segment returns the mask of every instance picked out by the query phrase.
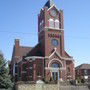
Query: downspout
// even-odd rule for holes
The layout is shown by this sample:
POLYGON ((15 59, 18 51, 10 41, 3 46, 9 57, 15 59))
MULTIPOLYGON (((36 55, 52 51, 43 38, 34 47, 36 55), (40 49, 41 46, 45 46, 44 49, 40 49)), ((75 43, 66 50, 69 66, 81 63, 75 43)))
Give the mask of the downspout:
POLYGON ((45 59, 43 59, 43 78, 44 80, 45 70, 45 59))

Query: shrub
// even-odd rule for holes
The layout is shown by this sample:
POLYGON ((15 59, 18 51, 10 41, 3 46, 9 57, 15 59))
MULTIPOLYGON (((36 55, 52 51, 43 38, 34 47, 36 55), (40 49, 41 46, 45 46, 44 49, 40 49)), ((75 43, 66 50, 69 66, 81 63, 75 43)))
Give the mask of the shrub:
POLYGON ((44 81, 47 85, 50 81, 50 78, 46 78, 45 80, 44 78, 44 81))
POLYGON ((81 82, 80 78, 78 77, 76 77, 76 80, 79 85, 81 82))
POLYGON ((83 83, 83 85, 86 81, 84 77, 82 80, 81 78, 81 83, 83 83))
POLYGON ((72 85, 76 85, 76 81, 75 80, 71 80, 73 81, 70 81, 71 86, 72 85))
POLYGON ((51 76, 50 81, 54 81, 53 76, 52 78, 51 76))

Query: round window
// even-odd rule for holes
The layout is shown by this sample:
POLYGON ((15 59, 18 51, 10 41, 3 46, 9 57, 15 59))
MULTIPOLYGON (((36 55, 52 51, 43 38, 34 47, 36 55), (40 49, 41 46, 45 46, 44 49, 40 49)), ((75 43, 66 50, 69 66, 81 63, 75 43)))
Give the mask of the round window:
POLYGON ((51 43, 54 47, 58 46, 58 41, 59 40, 53 39, 52 38, 51 43))

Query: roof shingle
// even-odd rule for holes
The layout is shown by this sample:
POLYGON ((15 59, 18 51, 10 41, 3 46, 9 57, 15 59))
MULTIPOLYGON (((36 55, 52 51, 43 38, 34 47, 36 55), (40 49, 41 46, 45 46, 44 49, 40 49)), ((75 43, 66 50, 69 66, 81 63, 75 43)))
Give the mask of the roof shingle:
POLYGON ((32 50, 32 47, 20 46, 19 51, 19 52, 22 57, 25 56, 26 56, 26 54, 32 50))
POLYGON ((81 65, 76 67, 76 71, 78 69, 90 69, 90 64, 81 64, 81 65))

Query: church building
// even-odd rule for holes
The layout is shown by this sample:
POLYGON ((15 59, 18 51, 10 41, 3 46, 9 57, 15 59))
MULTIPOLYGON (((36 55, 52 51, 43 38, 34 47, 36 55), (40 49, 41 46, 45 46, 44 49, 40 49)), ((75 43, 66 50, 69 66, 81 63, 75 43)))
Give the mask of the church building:
POLYGON ((53 78, 55 80, 65 81, 70 80, 74 80, 75 78, 75 74, 74 61, 73 57, 72 57, 65 51, 64 46, 64 29, 63 14, 63 10, 59 10, 53 2, 53 0, 48 0, 42 9, 41 9, 39 14, 38 15, 38 44, 34 47, 32 47, 20 46, 20 42, 19 39, 15 39, 15 42, 13 50, 12 57, 11 61, 9 62, 10 72, 10 73, 12 77, 15 82, 20 81, 32 81, 36 82, 38 80, 50 80, 50 78, 53 78))

